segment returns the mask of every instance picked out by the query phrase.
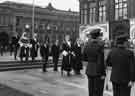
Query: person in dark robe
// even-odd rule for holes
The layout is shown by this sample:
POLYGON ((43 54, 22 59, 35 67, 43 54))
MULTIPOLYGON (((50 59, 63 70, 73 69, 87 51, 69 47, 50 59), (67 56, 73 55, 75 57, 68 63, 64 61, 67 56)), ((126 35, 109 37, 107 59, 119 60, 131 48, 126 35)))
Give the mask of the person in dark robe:
POLYGON ((34 36, 30 41, 31 46, 30 51, 30 55, 32 59, 33 62, 37 56, 38 52, 38 46, 39 48, 38 43, 36 36, 36 34, 34 34, 34 36))
MULTIPOLYGON (((112 67, 111 77, 110 79, 112 83, 113 87, 113 96, 130 96, 131 91, 131 87, 135 86, 134 85, 135 79, 135 70, 134 53, 132 51, 127 48, 128 42, 128 36, 124 34, 119 36, 118 36, 116 40, 116 47, 113 48, 110 52, 107 58, 106 62, 108 66, 112 67)), ((125 30, 122 29, 121 30, 117 30, 121 32, 125 30)))
POLYGON ((60 52, 60 48, 58 39, 57 41, 56 39, 55 44, 53 44, 51 50, 53 59, 54 67, 54 71, 58 71, 58 63, 60 52))
POLYGON ((47 72, 46 68, 48 63, 49 51, 49 44, 47 43, 49 43, 46 39, 45 43, 43 42, 41 43, 40 48, 40 54, 42 58, 43 62, 44 61, 42 69, 43 72, 47 72))
POLYGON ((74 50, 75 57, 73 58, 75 59, 73 65, 73 67, 75 74, 79 75, 80 73, 81 75, 80 70, 84 69, 83 68, 82 63, 82 54, 81 41, 78 39, 80 38, 78 38, 75 43, 74 46, 73 50, 74 50))
POLYGON ((101 41, 99 37, 101 36, 100 29, 96 29, 92 31, 89 36, 90 36, 87 44, 84 49, 84 53, 87 58, 88 62, 88 64, 86 68, 86 74, 88 78, 88 86, 89 96, 103 96, 104 86, 104 82, 106 74, 106 68, 104 62, 104 42, 102 40, 101 41))
POLYGON ((0 42, 0 52, 1 56, 3 56, 4 50, 3 44, 0 42))
POLYGON ((9 43, 10 52, 10 56, 12 56, 14 50, 14 46, 11 40, 9 43))
POLYGON ((62 62, 61 72, 63 76, 63 71, 66 71, 67 72, 67 76, 70 76, 70 73, 72 69, 73 58, 74 54, 73 49, 73 45, 70 40, 70 36, 68 35, 65 36, 65 41, 62 45, 62 53, 63 57, 62 62))
POLYGON ((14 54, 14 58, 16 61, 17 57, 16 59, 17 55, 17 54, 19 46, 18 40, 19 42, 19 36, 13 36, 12 39, 12 43, 14 54))

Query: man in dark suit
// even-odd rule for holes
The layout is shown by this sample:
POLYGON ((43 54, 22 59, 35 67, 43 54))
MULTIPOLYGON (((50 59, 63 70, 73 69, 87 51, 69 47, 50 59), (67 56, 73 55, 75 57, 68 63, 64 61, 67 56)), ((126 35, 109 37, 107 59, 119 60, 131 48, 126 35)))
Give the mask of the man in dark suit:
POLYGON ((46 68, 48 63, 49 51, 49 44, 47 43, 49 43, 46 39, 45 43, 42 43, 40 47, 40 54, 42 58, 43 62, 44 60, 45 62, 43 65, 42 70, 43 72, 47 72, 46 68))
POLYGON ((18 42, 19 40, 19 36, 18 35, 13 37, 12 38, 12 44, 14 52, 14 58, 16 61, 17 53, 19 46, 18 42))
POLYGON ((88 42, 85 48, 84 49, 84 53, 87 58, 88 62, 88 64, 86 70, 86 74, 88 78, 88 84, 89 92, 89 96, 103 96, 104 83, 104 79, 106 74, 105 73, 104 57, 104 44, 102 40, 101 41, 99 37, 101 36, 100 29, 96 29, 91 32, 90 33, 91 38, 89 38, 88 42))
POLYGON ((60 41, 56 40, 55 43, 56 44, 53 44, 51 49, 53 58, 54 67, 54 71, 57 71, 58 69, 58 65, 57 67, 59 58, 60 51, 60 47, 58 43, 60 41))
POLYGON ((30 56, 32 59, 33 62, 35 59, 38 55, 38 49, 39 47, 37 39, 37 34, 34 34, 34 37, 30 39, 31 48, 30 49, 30 56))
MULTIPOLYGON (((135 73, 134 75, 135 69, 134 60, 134 56, 133 52, 127 49, 128 41, 127 35, 120 35, 122 36, 118 36, 116 40, 116 47, 111 50, 107 58, 107 65, 111 66, 112 68, 111 79, 109 80, 111 80, 113 85, 113 89, 114 95, 112 96, 130 96, 131 86, 135 83, 133 83, 135 80, 135 73)), ((123 31, 122 29, 121 31, 123 31)))

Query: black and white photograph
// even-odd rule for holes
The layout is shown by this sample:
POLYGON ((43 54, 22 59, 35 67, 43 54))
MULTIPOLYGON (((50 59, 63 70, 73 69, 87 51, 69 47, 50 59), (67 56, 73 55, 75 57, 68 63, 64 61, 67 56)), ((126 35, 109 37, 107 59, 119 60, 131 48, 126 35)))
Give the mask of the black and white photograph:
POLYGON ((135 0, 0 0, 0 96, 135 96, 135 6, 135 0))

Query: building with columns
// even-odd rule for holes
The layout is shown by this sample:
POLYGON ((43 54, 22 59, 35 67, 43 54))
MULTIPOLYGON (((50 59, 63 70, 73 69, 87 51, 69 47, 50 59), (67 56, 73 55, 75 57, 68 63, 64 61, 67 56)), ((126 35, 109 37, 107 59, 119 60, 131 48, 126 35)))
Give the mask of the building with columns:
MULTIPOLYGON (((65 34, 70 34, 72 37, 73 38, 77 37, 79 33, 79 14, 78 12, 74 12, 70 10, 68 11, 60 10, 56 9, 49 3, 47 7, 43 8, 38 6, 35 6, 35 10, 34 12, 35 16, 34 21, 35 21, 34 28, 35 32, 39 34, 39 38, 41 36, 43 37, 48 36, 50 39, 52 41, 56 39, 62 40, 65 34)), ((20 35, 24 32, 26 28, 24 27, 29 26, 29 30, 31 33, 32 25, 32 11, 33 5, 18 3, 7 1, 6 2, 0 3, 0 34, 4 32, 6 32, 9 36, 10 37, 17 34, 20 35)))
POLYGON ((130 29, 130 36, 131 38, 135 38, 135 34, 134 36, 135 30, 135 21, 134 23, 135 13, 134 8, 135 4, 135 0, 79 0, 80 4, 80 34, 82 35, 85 30, 83 29, 87 29, 86 32, 89 28, 89 31, 94 26, 100 28, 103 32, 103 37, 109 39, 111 32, 109 32, 109 23, 115 21, 125 21, 123 20, 129 21, 130 29))

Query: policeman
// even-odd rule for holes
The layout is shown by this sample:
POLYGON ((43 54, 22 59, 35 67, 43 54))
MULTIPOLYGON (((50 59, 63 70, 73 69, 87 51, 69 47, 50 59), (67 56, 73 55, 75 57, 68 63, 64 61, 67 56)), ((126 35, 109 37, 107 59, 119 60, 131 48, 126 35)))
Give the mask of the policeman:
POLYGON ((106 73, 105 75, 104 55, 104 45, 103 41, 99 38, 101 36, 100 29, 96 29, 92 31, 89 36, 90 36, 87 44, 84 49, 84 53, 87 58, 88 62, 88 64, 86 68, 86 74, 88 78, 88 82, 89 96, 103 96, 104 81, 106 73))
MULTIPOLYGON (((116 39, 116 47, 111 50, 107 58, 107 65, 112 67, 111 79, 110 80, 112 81, 113 87, 114 96, 130 96, 131 87, 134 85, 135 78, 134 74, 135 70, 134 61, 134 55, 132 51, 128 50, 128 36, 125 34, 123 34, 119 36, 116 39)), ((118 32, 121 31, 125 31, 121 29, 122 30, 118 30, 118 32)))

